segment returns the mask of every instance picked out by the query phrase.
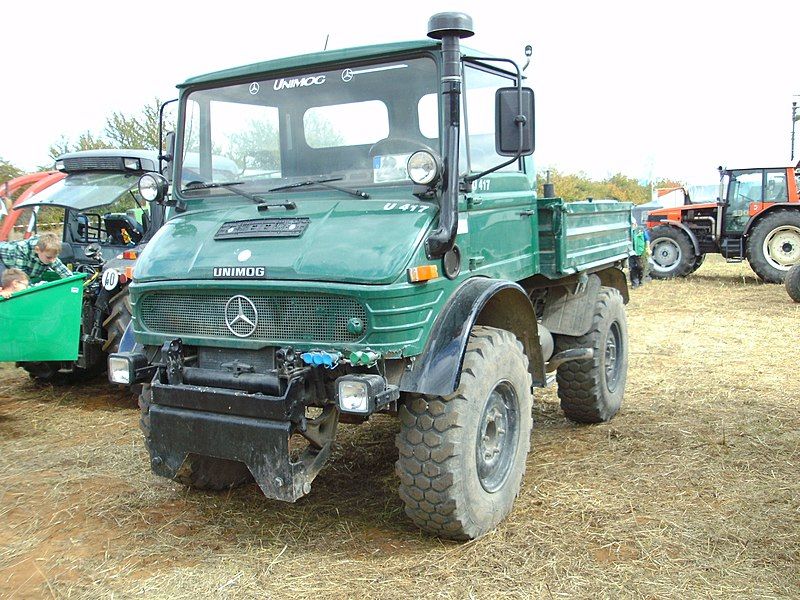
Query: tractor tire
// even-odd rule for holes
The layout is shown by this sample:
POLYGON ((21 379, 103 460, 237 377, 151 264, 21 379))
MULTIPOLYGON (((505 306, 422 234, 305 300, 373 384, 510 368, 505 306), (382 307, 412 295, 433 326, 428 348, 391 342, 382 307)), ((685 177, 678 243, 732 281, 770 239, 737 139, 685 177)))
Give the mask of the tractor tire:
MULTIPOLYGON (((241 462, 198 455, 190 455, 187 459, 175 480, 189 487, 201 490, 212 490, 216 491, 229 489, 250 482, 253 478, 247 466, 241 462)), ((139 425, 144 435, 146 447, 150 455, 150 438, 151 432, 149 411, 152 400, 152 392, 150 384, 145 384, 139 397, 140 419, 139 425)))
POLYGON ((109 314, 103 322, 103 327, 106 333, 106 340, 103 345, 102 349, 105 353, 109 354, 117 351, 123 336, 127 328, 131 321, 132 310, 128 286, 127 285, 109 300, 109 314))
POLYGON ((555 353, 574 348, 593 348, 594 357, 590 360, 566 362, 557 368, 556 378, 561 406, 567 418, 577 423, 598 423, 608 421, 618 412, 623 399, 627 375, 628 359, 628 333, 624 305, 620 293, 614 288, 602 287, 595 304, 592 326, 589 332, 582 336, 575 337, 560 335, 556 336, 555 353))
POLYGON ((697 259, 691 240, 685 232, 675 226, 664 225, 653 228, 650 232, 650 256, 649 260, 650 270, 649 274, 652 279, 669 279, 677 277, 684 277, 693 272, 697 259))
POLYGON ((800 263, 790 268, 786 275, 785 282, 785 286, 788 294, 793 301, 800 303, 800 263))
POLYGON ((528 368, 528 359, 520 342, 508 331, 476 325, 470 334, 458 389, 448 397, 412 395, 404 396, 399 413, 402 428, 395 441, 400 453, 395 468, 400 479, 399 494, 405 505, 405 512, 418 527, 440 537, 460 540, 475 539, 489 532, 509 514, 520 488, 529 449, 532 424, 532 380, 528 368))
POLYGON ((689 274, 693 273, 699 269, 699 268, 703 263, 706 257, 706 254, 699 254, 701 255, 697 255, 694 264, 689 272, 689 274))
POLYGON ((789 269, 794 265, 800 263, 800 211, 794 210, 780 210, 764 216, 753 228, 748 237, 746 254, 748 262, 755 273, 764 281, 768 283, 782 283, 789 269))

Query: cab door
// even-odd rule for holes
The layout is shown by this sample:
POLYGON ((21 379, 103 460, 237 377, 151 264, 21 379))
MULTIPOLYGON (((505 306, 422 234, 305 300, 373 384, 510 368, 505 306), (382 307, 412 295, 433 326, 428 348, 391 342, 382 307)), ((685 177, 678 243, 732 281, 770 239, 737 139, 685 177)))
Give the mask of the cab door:
MULTIPOLYGON (((466 196, 459 222, 459 231, 469 230, 469 246, 463 263, 470 271, 504 279, 519 280, 538 270, 537 220, 535 192, 535 177, 526 170, 532 170, 532 160, 518 160, 497 171, 475 180, 466 196)), ((508 157, 497 155, 495 147, 495 97, 497 89, 515 85, 515 78, 477 60, 464 66, 463 125, 461 140, 461 173, 479 173, 508 161, 508 157)))
POLYGON ((723 218, 723 234, 728 235, 742 235, 750 216, 750 205, 763 203, 764 195, 764 169, 731 170, 730 181, 728 187, 728 195, 723 218))

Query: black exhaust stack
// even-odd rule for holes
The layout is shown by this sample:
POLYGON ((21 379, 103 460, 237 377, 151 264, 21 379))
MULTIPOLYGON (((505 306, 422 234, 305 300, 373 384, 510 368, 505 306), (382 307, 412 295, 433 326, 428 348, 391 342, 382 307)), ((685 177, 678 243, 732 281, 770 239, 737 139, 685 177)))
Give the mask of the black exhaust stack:
MULTIPOLYGON (((453 248, 457 232, 458 218, 458 200, 459 184, 458 180, 460 113, 460 98, 462 85, 461 70, 461 56, 459 40, 474 35, 471 17, 463 13, 451 12, 434 14, 428 21, 428 36, 442 41, 443 68, 441 81, 445 113, 444 148, 446 152, 439 225, 426 239, 426 253, 429 258, 441 258, 453 248)), ((445 265, 445 272, 452 272, 453 265, 445 265)))

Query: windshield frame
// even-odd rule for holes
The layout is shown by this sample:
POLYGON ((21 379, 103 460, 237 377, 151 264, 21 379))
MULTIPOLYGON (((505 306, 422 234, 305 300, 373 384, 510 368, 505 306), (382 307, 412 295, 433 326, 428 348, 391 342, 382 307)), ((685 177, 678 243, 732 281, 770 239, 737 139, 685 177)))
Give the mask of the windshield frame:
MULTIPOLYGON (((181 177, 188 152, 185 151, 187 131, 189 120, 189 103, 197 92, 217 90, 255 82, 276 81, 307 76, 317 73, 339 71, 414 60, 432 61, 429 81, 420 83, 420 87, 429 86, 436 99, 436 125, 438 137, 432 140, 425 138, 429 143, 420 143, 418 149, 428 149, 441 157, 442 122, 442 100, 440 86, 440 54, 430 50, 414 50, 390 55, 377 55, 348 62, 340 61, 332 63, 313 63, 300 68, 281 71, 267 71, 256 74, 186 86, 181 92, 179 105, 173 173, 173 194, 178 198, 189 202, 206 198, 242 196, 223 186, 200 187, 186 189, 187 180, 181 177)), ((338 172, 329 173, 300 173, 279 177, 260 176, 228 178, 225 182, 247 190, 251 193, 266 194, 270 189, 304 180, 325 178, 338 172)), ((386 181, 366 181, 362 179, 342 183, 348 187, 366 188, 400 186, 412 186, 410 179, 386 181)), ((320 193, 318 186, 306 186, 301 190, 320 193)), ((289 188, 284 192, 295 193, 300 188, 289 188)), ((411 151, 403 153, 410 155, 411 151)))

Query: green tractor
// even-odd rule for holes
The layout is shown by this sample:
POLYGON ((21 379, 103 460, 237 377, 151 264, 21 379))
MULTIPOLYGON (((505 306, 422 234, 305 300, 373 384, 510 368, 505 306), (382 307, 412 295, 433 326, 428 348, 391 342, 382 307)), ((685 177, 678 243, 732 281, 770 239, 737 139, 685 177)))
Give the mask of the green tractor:
POLYGON ((130 289, 136 345, 108 358, 112 382, 145 384, 140 399, 141 423, 154 472, 196 488, 225 489, 254 479, 267 498, 293 502, 310 493, 312 482, 329 458, 339 422, 364 423, 376 412, 396 415, 400 422, 397 468, 400 496, 410 519, 423 530, 448 538, 471 539, 489 532, 509 513, 520 489, 531 439, 533 390, 556 381, 565 416, 579 423, 598 423, 611 419, 620 408, 625 388, 629 352, 625 309, 628 293, 623 267, 632 250, 630 204, 611 201, 565 203, 561 198, 537 198, 534 164, 534 100, 515 62, 461 48, 460 39, 473 35, 471 18, 461 13, 442 13, 429 19, 429 40, 346 49, 274 60, 191 78, 181 86, 177 135, 171 139, 171 182, 157 174, 144 175, 139 187, 146 200, 169 205, 171 217, 142 254, 130 289), (238 161, 239 173, 228 179, 215 171, 219 154, 238 161))
POLYGON ((64 154, 56 159, 56 169, 66 174, 65 178, 13 207, 30 215, 32 234, 53 224, 62 231, 61 261, 76 274, 75 278, 34 287, 0 305, 0 320, 3 324, 3 349, 0 360, 15 362, 37 380, 73 380, 105 371, 108 354, 117 350, 131 320, 131 310, 128 288, 138 256, 164 219, 164 206, 146 203, 139 196, 137 181, 145 173, 158 171, 158 154, 153 150, 91 150, 64 154), (80 288, 81 301, 75 304, 73 289, 80 288))

